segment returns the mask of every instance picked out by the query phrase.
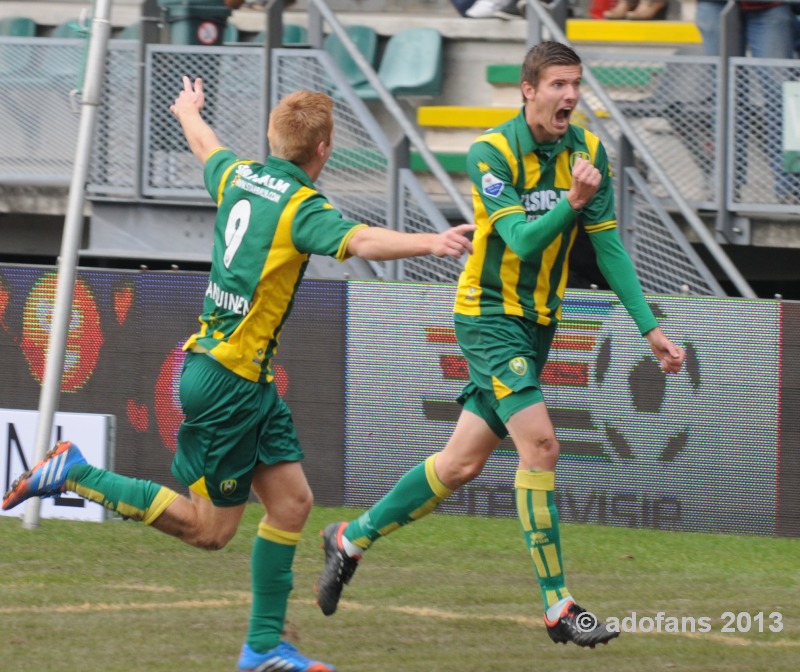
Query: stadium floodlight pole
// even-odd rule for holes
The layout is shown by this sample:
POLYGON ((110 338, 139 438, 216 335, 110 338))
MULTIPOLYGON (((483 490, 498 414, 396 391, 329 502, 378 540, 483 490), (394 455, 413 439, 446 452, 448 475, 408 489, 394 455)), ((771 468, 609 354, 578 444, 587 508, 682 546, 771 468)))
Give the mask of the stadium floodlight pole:
MULTIPOLYGON (((81 111, 74 167, 70 188, 58 267, 58 279, 49 338, 44 378, 40 395, 38 420, 35 443, 34 464, 43 458, 51 440, 54 418, 59 398, 69 325, 71 315, 85 200, 85 188, 87 179, 97 112, 100 103, 110 27, 109 21, 111 0, 96 0, 91 26, 81 102, 81 111)), ((27 501, 22 523, 24 528, 33 529, 39 526, 40 498, 32 498, 27 501)))

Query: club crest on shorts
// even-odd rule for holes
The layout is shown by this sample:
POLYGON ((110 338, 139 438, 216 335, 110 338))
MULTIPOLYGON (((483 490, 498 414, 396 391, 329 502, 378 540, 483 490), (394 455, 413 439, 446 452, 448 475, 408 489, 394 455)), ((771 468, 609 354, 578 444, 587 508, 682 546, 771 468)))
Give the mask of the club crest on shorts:
POLYGON ((220 490, 223 495, 229 496, 233 494, 236 490, 238 485, 236 479, 226 479, 220 483, 220 490))
POLYGON ((515 357, 509 361, 509 367, 511 371, 518 375, 522 376, 526 373, 528 369, 528 365, 527 360, 523 357, 515 357))

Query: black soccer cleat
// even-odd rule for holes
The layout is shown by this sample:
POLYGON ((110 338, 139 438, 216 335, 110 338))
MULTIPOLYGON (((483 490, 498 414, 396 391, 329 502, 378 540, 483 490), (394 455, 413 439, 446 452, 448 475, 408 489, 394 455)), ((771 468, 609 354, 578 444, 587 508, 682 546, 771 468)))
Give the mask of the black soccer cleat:
POLYGON ((545 616, 546 631, 553 642, 566 644, 569 640, 579 646, 593 648, 598 644, 606 644, 610 640, 618 636, 619 632, 611 631, 590 612, 571 602, 564 610, 556 621, 549 621, 545 616))
POLYGON ((323 547, 325 555, 325 566, 315 586, 318 598, 317 602, 325 616, 330 616, 336 611, 344 584, 349 583, 357 567, 361 556, 350 556, 345 552, 341 542, 341 537, 348 524, 344 522, 330 524, 320 533, 323 538, 323 547))

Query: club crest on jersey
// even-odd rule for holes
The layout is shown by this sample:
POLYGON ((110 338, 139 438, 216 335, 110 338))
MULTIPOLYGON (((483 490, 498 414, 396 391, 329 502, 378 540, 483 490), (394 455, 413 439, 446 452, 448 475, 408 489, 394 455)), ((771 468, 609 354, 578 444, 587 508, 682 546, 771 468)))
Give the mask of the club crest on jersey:
POLYGON ((571 154, 569 160, 569 164, 570 168, 573 168, 577 159, 580 158, 590 161, 590 156, 587 152, 581 151, 576 151, 571 154))
POLYGON ((498 197, 503 191, 504 187, 504 183, 493 175, 492 173, 485 173, 482 177, 482 190, 485 195, 493 197, 498 197))
POLYGON ((236 490, 238 485, 236 479, 228 479, 220 482, 220 490, 223 495, 229 496, 233 494, 236 490))
POLYGON ((515 357, 509 361, 509 367, 511 371, 520 376, 524 375, 528 369, 528 364, 526 359, 522 357, 515 357))

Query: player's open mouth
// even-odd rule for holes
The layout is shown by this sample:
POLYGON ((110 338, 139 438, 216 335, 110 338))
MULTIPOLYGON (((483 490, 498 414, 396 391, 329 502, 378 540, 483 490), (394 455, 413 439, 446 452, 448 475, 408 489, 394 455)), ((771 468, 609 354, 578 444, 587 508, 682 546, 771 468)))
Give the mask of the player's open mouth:
POLYGON ((572 112, 572 108, 562 108, 557 111, 556 116, 556 120, 560 123, 568 123, 572 112))

